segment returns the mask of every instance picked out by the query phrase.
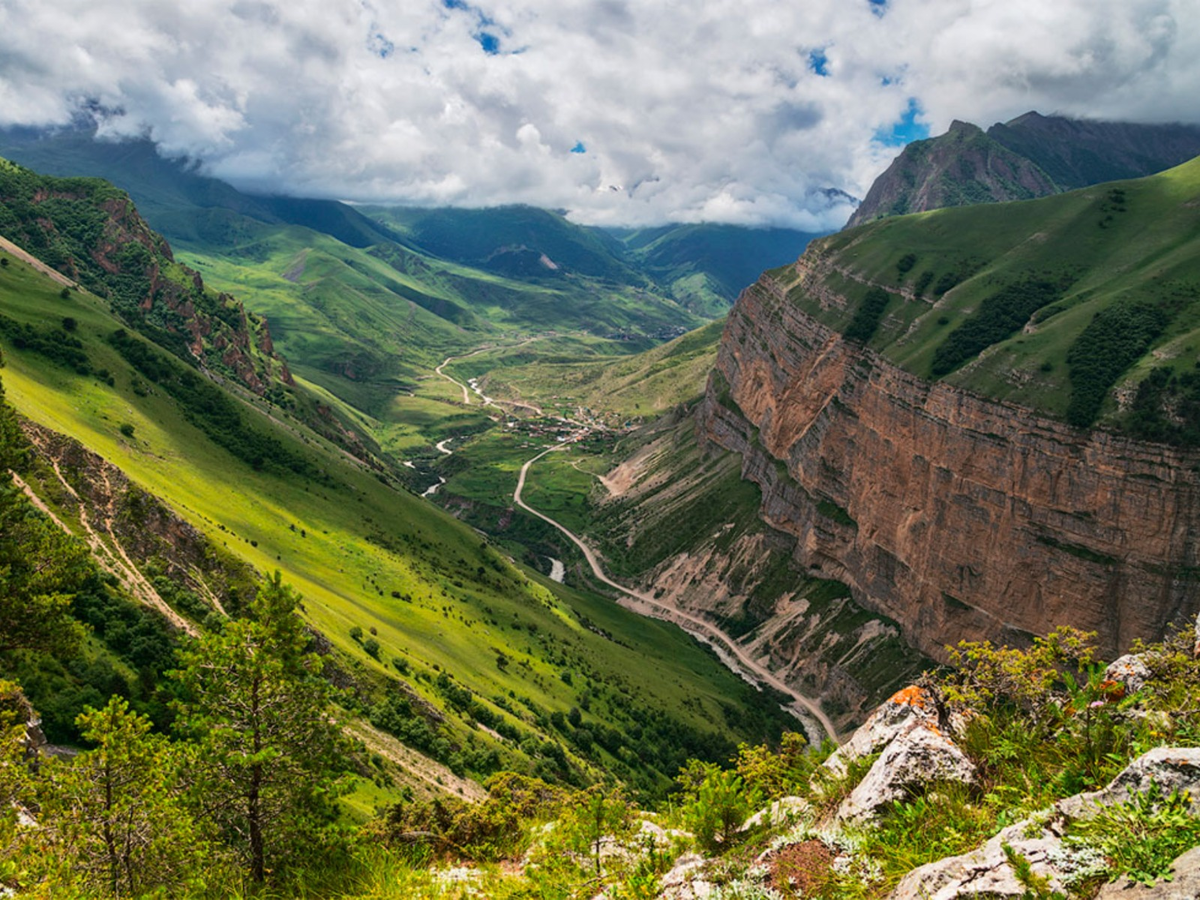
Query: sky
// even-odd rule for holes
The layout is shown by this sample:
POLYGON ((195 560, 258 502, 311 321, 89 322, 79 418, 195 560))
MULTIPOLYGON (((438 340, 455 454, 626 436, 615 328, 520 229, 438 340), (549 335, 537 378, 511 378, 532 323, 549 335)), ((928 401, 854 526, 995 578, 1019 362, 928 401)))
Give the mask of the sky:
POLYGON ((91 117, 107 139, 149 136, 167 156, 185 156, 243 189, 364 202, 472 206, 524 203, 567 211, 575 221, 606 226, 708 221, 827 230, 841 226, 853 205, 906 141, 944 132, 955 118, 986 126, 1028 112, 1131 121, 1200 123, 1200 0, 520 0, 0 0, 0 125, 56 126, 91 117))

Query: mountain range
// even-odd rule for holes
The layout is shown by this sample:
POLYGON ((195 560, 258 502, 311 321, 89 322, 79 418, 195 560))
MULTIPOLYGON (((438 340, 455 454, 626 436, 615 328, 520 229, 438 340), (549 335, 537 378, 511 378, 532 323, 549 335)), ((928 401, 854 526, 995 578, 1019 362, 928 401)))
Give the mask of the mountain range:
MULTIPOLYGON (((0 512, 43 525, 92 561, 74 570, 67 616, 91 630, 71 660, 34 650, 0 659, 39 711, 52 741, 80 742, 79 710, 116 692, 163 732, 172 724, 169 670, 189 635, 219 634, 253 607, 256 584, 292 585, 352 738, 353 790, 341 807, 361 821, 389 803, 392 833, 449 829, 447 816, 414 812, 413 798, 484 798, 479 783, 504 770, 589 794, 600 813, 614 784, 648 800, 674 790, 716 803, 719 764, 736 756, 747 780, 790 764, 806 802, 839 804, 781 735, 800 726, 789 695, 741 680, 726 664, 741 653, 821 705, 836 739, 936 660, 974 671, 952 644, 965 639, 1029 648, 1028 666, 1060 623, 1087 630, 1108 659, 1197 616, 1200 366, 1200 158, 1145 177, 1086 181, 1150 168, 1188 146, 1190 130, 1078 123, 1030 114, 985 133, 969 125, 905 150, 868 196, 859 224, 826 237, 693 224, 614 232, 580 227, 557 212, 521 207, 416 210, 246 195, 140 143, 107 144, 77 132, 5 134, 2 152, 75 173, 63 178, 0 161, 0 330, 6 403, 0 437, 17 479, 0 512), (716 651, 637 610, 716 630, 716 651), (779 763, 750 744, 783 745, 779 763), (85 173, 111 173, 125 190, 85 173)), ((1056 793, 1099 784, 1117 770, 1097 760, 1056 793)), ((981 733, 959 723, 971 758, 995 761, 981 733)), ((921 707, 909 688, 892 702, 921 707)))

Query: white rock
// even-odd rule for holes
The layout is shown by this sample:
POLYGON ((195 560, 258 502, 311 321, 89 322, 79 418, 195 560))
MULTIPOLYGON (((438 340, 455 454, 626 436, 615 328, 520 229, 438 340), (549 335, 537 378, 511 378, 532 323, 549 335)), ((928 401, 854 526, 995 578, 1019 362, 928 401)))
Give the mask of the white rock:
POLYGON ((887 900, 956 900, 981 896, 1000 898, 1025 896, 1027 888, 1018 881, 1001 845, 1006 843, 1028 861, 1036 875, 1051 878, 1051 890, 1066 891, 1048 860, 1049 852, 1061 846, 1055 837, 1045 833, 1033 838, 1025 837, 1029 823, 1022 822, 1003 830, 977 850, 922 866, 907 874, 887 900))
MULTIPOLYGON (((1034 873, 1049 879, 1051 890, 1065 891, 1059 866, 1067 855, 1060 839, 1067 820, 1094 816, 1099 808, 1126 801, 1132 792, 1143 792, 1154 782, 1167 794, 1175 790, 1189 790, 1200 796, 1200 748, 1157 748, 1136 759, 1104 789, 1060 800, 1050 809, 1008 827, 973 852, 933 862, 912 871, 905 876, 887 900, 964 900, 978 896, 1023 898, 1027 889, 1019 883, 1001 845, 1006 843, 1029 862, 1034 873)), ((1137 893, 1132 885, 1107 887, 1098 900, 1195 900, 1200 896, 1195 887, 1200 881, 1200 847, 1177 859, 1177 875, 1191 892, 1171 893, 1166 889, 1153 893, 1137 893)), ((1194 800, 1193 813, 1200 812, 1194 800)))
POLYGON ((1200 748, 1190 747, 1183 748, 1159 747, 1144 754, 1129 765, 1106 787, 1099 791, 1076 795, 1058 802, 1054 808, 1061 814, 1071 818, 1088 818, 1097 808, 1127 801, 1132 793, 1144 793, 1156 784, 1165 797, 1176 791, 1192 793, 1192 814, 1200 814, 1200 748))
POLYGON ((1141 690, 1149 679, 1151 674, 1140 655, 1127 654, 1110 663, 1105 672, 1105 679, 1122 683, 1128 692, 1133 693, 1141 690))
POLYGON ((878 809, 909 794, 911 788, 936 782, 949 781, 972 783, 977 779, 975 767, 956 744, 937 728, 920 719, 912 719, 905 730, 891 740, 866 775, 839 807, 836 819, 843 821, 858 821, 869 817, 878 809))
POLYGON ((715 886, 702 877, 701 873, 705 860, 697 854, 689 853, 680 857, 670 871, 664 875, 660 881, 660 889, 659 900, 704 900, 714 894, 715 886))
POLYGON ((846 774, 847 762, 875 753, 884 747, 916 721, 935 726, 939 725, 939 712, 933 696, 929 691, 914 685, 898 691, 876 709, 866 721, 848 740, 822 764, 840 778, 846 774))

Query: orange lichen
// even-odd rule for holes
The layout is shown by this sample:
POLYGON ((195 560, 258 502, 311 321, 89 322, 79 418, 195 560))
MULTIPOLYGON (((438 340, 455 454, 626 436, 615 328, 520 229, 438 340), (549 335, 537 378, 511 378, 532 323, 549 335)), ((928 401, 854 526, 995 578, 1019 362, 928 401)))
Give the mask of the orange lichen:
POLYGON ((900 705, 905 705, 920 709, 928 709, 933 707, 933 698, 927 690, 915 685, 910 685, 897 692, 890 697, 888 702, 900 705))

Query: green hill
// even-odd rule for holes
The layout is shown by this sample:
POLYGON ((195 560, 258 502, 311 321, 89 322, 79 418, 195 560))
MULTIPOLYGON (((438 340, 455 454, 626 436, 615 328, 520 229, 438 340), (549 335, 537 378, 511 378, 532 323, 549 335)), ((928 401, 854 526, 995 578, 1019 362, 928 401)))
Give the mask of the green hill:
POLYGON ((1200 323, 1200 158, 1156 176, 1098 186, 1035 201, 942 210, 874 222, 815 242, 809 256, 822 284, 847 299, 846 305, 815 303, 811 286, 801 287, 797 269, 775 273, 809 313, 829 325, 861 340, 912 372, 1034 408, 1082 427, 1098 422, 1150 439, 1195 443, 1197 433, 1192 414, 1200 323))
MULTIPOLYGON (((7 399, 30 421, 76 441, 125 473, 136 487, 165 504, 179 520, 172 528, 200 535, 216 554, 227 554, 258 572, 277 570, 302 594, 307 621, 324 636, 353 686, 351 707, 374 721, 390 722, 380 709, 396 691, 429 705, 423 726, 399 736, 459 772, 482 777, 500 766, 579 783, 613 776, 646 791, 659 791, 687 756, 725 754, 736 740, 778 735, 782 715, 679 630, 636 617, 604 599, 558 586, 519 566, 474 532, 348 455, 266 396, 229 389, 129 330, 107 302, 85 291, 66 291, 13 256, 0 263, 0 316, 14 325, 0 334, 7 399), (554 724, 575 706, 583 707, 582 727, 554 724), (655 658, 654 673, 628 676, 655 658)), ((57 440, 30 477, 39 496, 66 522, 103 521, 104 509, 80 512, 89 472, 69 467, 57 440)), ((223 600, 198 562, 186 601, 175 612, 202 629, 223 600)), ((117 516, 102 539, 146 573, 165 562, 136 551, 137 530, 117 516)), ((309 396, 302 382, 293 392, 309 396)))

